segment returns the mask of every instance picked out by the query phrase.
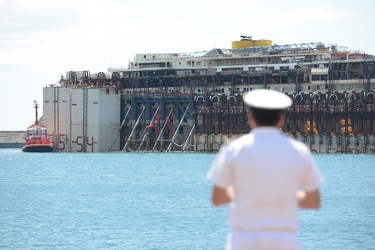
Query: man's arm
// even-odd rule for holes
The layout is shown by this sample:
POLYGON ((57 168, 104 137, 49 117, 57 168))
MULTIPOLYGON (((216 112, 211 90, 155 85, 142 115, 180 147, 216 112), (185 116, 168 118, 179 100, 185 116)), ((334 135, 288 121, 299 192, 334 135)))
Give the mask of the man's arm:
POLYGON ((220 188, 216 186, 213 187, 212 198, 212 202, 214 206, 218 206, 230 203, 232 199, 233 195, 233 188, 231 187, 229 187, 225 189, 220 188))
POLYGON ((319 190, 315 190, 315 191, 308 192, 302 191, 297 192, 297 198, 299 205, 300 208, 305 209, 319 209, 320 207, 320 194, 319 190))

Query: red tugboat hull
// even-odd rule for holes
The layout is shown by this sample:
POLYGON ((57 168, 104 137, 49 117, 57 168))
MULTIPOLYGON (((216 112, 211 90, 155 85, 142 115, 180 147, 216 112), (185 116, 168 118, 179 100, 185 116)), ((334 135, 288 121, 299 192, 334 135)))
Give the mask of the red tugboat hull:
POLYGON ((53 152, 53 147, 49 145, 28 145, 23 147, 22 146, 22 151, 25 152, 53 152))

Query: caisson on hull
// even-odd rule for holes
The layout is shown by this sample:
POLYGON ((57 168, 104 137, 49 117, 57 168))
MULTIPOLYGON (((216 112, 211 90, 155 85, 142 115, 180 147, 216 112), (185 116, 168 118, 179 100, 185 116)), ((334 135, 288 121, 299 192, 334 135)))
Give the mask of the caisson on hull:
POLYGON ((271 40, 254 40, 250 37, 243 36, 241 40, 233 42, 231 49, 214 49, 210 51, 190 53, 157 53, 137 54, 126 68, 108 68, 109 73, 99 72, 91 75, 89 71, 71 71, 61 80, 59 85, 47 86, 44 91, 44 122, 52 129, 56 151, 98 152, 112 150, 135 151, 186 151, 209 152, 217 151, 223 143, 238 137, 249 131, 246 119, 247 108, 241 99, 246 92, 261 88, 273 89, 288 94, 293 100, 293 106, 286 111, 286 121, 281 130, 287 135, 302 141, 316 153, 373 153, 375 149, 374 143, 375 121, 374 87, 375 77, 375 62, 373 56, 359 51, 351 51, 336 45, 326 45, 322 43, 313 43, 282 45, 273 45, 271 40))

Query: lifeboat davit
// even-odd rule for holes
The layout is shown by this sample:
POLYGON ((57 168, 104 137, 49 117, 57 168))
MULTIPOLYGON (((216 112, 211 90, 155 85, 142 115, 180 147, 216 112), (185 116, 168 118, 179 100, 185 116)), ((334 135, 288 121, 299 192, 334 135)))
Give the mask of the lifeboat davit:
POLYGON ((36 119, 34 123, 27 128, 26 135, 26 145, 22 147, 22 151, 25 152, 53 152, 53 144, 50 140, 47 132, 47 128, 41 124, 39 123, 37 110, 39 106, 38 105, 38 104, 35 100, 34 102, 34 106, 36 115, 36 119))

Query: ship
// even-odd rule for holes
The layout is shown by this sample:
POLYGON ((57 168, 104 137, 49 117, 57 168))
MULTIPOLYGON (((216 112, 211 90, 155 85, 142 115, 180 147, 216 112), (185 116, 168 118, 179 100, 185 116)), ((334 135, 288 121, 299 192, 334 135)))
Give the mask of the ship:
POLYGON ((27 128, 26 134, 25 137, 26 141, 26 145, 22 147, 22 151, 25 152, 53 152, 53 145, 50 141, 49 136, 47 132, 47 128, 40 123, 38 119, 38 109, 39 107, 37 101, 34 100, 35 116, 35 122, 27 128))
POLYGON ((216 48, 207 51, 187 53, 144 53, 136 54, 126 67, 110 67, 106 72, 92 73, 88 70, 78 71, 67 71, 65 76, 61 76, 59 84, 46 85, 43 90, 44 108, 43 118, 47 127, 51 128, 55 151, 70 152, 140 151, 161 152, 182 151, 205 152, 217 152, 223 144, 251 131, 246 119, 247 107, 243 101, 243 97, 247 92, 257 89, 272 89, 286 94, 292 98, 293 106, 285 111, 286 119, 281 129, 284 134, 303 142, 315 153, 375 153, 375 60, 373 55, 334 44, 327 45, 321 42, 279 45, 268 39, 253 40, 251 36, 241 36, 240 40, 233 41, 230 49, 216 48))

